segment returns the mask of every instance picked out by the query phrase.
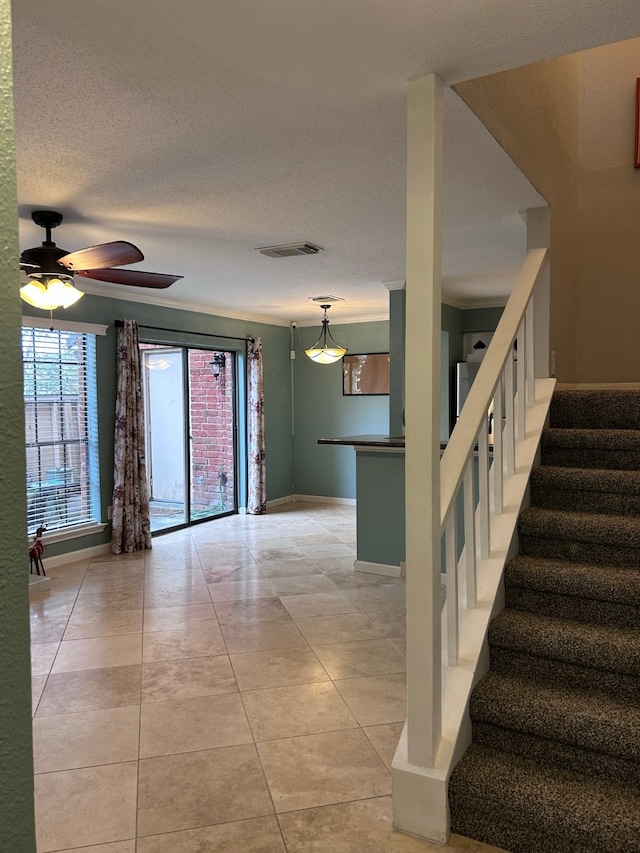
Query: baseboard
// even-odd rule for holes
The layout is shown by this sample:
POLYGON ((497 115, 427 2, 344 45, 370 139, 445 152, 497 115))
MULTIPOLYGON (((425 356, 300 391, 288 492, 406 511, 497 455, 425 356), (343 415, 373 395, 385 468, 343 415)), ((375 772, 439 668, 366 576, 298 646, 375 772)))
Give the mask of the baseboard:
POLYGON ((298 494, 298 495, 293 496, 295 502, 304 502, 352 506, 356 506, 356 499, 349 498, 333 497, 313 495, 304 495, 298 494))
POLYGON ((86 560, 111 552, 111 546, 109 542, 103 544, 48 557, 45 552, 43 559, 45 566, 45 570, 49 568, 57 568, 72 563, 80 562, 86 560))
POLYGON ((399 578, 404 576, 403 568, 404 564, 398 565, 380 564, 356 559, 354 562, 354 570, 361 572, 399 578))

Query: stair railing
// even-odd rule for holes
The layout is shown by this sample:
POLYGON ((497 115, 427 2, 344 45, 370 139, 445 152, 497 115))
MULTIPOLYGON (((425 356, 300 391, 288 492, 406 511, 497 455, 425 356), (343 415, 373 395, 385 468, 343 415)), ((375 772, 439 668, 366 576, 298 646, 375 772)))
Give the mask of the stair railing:
POLYGON ((459 572, 457 511, 459 502, 463 508, 464 547, 462 565, 467 610, 473 610, 477 604, 478 558, 487 559, 491 551, 491 516, 500 516, 503 511, 505 479, 514 475, 516 441, 524 440, 526 432, 526 412, 535 402, 533 295, 547 255, 546 249, 531 249, 528 255, 482 362, 441 460, 441 531, 445 541, 446 605, 446 664, 451 667, 458 665, 460 642, 459 572), (474 458, 477 451, 477 476, 474 458))

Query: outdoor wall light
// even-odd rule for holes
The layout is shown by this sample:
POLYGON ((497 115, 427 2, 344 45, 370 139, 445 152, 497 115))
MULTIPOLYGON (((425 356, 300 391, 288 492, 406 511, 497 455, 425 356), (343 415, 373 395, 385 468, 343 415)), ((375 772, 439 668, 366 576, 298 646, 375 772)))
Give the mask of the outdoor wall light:
POLYGON ((210 365, 213 376, 217 379, 219 377, 221 369, 225 366, 226 362, 226 358, 224 353, 216 352, 210 362, 210 365))
POLYGON ((328 329, 329 322, 327 314, 327 310, 331 307, 330 304, 324 304, 320 306, 324 311, 322 323, 322 329, 319 338, 313 346, 305 350, 305 354, 314 362, 322 364, 330 364, 336 362, 347 352, 346 348, 340 346, 333 338, 328 329))

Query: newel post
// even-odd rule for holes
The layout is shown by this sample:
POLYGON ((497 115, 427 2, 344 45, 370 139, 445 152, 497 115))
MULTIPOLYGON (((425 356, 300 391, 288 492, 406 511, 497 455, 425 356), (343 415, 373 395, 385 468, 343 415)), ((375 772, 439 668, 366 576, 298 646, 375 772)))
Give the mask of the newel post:
MULTIPOLYGON (((434 810, 442 815, 447 803, 429 803, 431 784, 422 770, 435 767, 441 736, 441 638, 440 573, 440 387, 443 97, 442 83, 432 74, 409 81, 408 98, 406 342, 405 404, 406 418, 406 569, 407 595, 407 723, 393 764, 394 820, 396 827, 416 835, 433 837, 434 810)), ((440 836, 446 839, 446 825, 440 836)))

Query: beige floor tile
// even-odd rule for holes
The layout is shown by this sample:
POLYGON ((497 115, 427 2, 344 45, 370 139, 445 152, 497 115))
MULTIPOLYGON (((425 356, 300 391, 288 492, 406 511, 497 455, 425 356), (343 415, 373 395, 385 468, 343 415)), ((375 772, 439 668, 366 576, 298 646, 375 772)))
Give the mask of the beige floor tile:
POLYGON ((290 622, 291 618, 279 599, 275 597, 270 599, 262 599, 221 602, 215 603, 215 610, 220 624, 226 624, 247 622, 282 621, 290 622))
POLYGON ((263 817, 161 835, 151 836, 139 839, 137 853, 204 853, 208 851, 219 853, 285 853, 284 843, 275 817, 263 817))
POLYGON ((106 551, 105 553, 91 558, 89 566, 93 567, 98 564, 107 563, 117 563, 125 565, 127 564, 134 565, 141 562, 143 563, 146 555, 145 552, 138 552, 131 554, 114 554, 106 551))
POLYGON ((374 748, 360 729, 353 729, 257 743, 257 746, 277 813, 340 802, 387 795, 391 792, 391 777, 374 748))
POLYGON ((60 646, 59 642, 50 642, 46 643, 36 643, 31 645, 31 668, 32 676, 41 675, 47 675, 51 670, 60 646))
POLYGON ((251 543, 249 547, 253 556, 259 563, 268 562, 294 560, 304 559, 307 555, 292 541, 279 538, 272 540, 264 539, 251 543))
POLYGON ((142 758, 239 745, 252 742, 252 736, 239 693, 228 694, 167 701, 160 703, 147 703, 142 706, 140 730, 140 754, 142 758))
POLYGON ((329 544, 311 543, 301 545, 301 549, 306 557, 313 559, 324 559, 338 557, 350 557, 354 561, 356 554, 356 548, 341 542, 337 542, 329 544))
POLYGON ((388 770, 391 771, 392 763, 400 737, 404 727, 404 722, 397 722, 363 728, 365 733, 383 761, 388 770))
POLYGON ((436 853, 437 848, 430 842, 414 838, 393 829, 390 796, 352 802, 284 814, 279 817, 289 853, 359 853, 428 853, 436 853))
POLYGON ((163 607, 159 608, 145 607, 143 627, 145 632, 168 631, 182 629, 193 623, 210 621, 217 622, 213 605, 210 601, 206 604, 180 605, 172 607, 163 607))
POLYGON ((216 582, 208 584, 209 593, 213 602, 229 601, 245 599, 250 599, 269 598, 274 596, 274 590, 270 583, 266 579, 262 580, 252 580, 227 581, 216 582))
POLYGON ((336 586, 326 575, 319 573, 319 574, 300 577, 271 577, 271 583, 276 592, 280 596, 284 596, 302 594, 325 593, 335 593, 339 591, 336 586))
POLYGON ((52 669, 53 673, 74 671, 78 670, 131 665, 140 663, 142 656, 142 634, 125 634, 116 636, 73 640, 63 640, 52 669))
POLYGON ((311 650, 302 649, 279 649, 230 655, 231 661, 241 691, 330 680, 327 674, 311 650))
POLYGON ((454 834, 451 834, 448 844, 443 845, 433 842, 433 845, 437 853, 507 853, 502 849, 454 834))
POLYGON ((331 681, 243 692, 242 696, 246 712, 256 741, 271 740, 357 727, 356 721, 331 681))
POLYGON ((203 568, 203 576, 208 584, 212 583, 246 581, 265 580, 265 576, 257 564, 252 566, 240 567, 233 565, 218 567, 207 567, 203 568))
POLYGON ((127 706, 140 702, 141 665, 133 665, 54 674, 49 676, 37 710, 38 717, 92 710, 127 706))
POLYGON ((33 728, 34 766, 36 773, 41 773, 132 761, 138 759, 140 706, 134 706, 50 716, 35 717, 33 728))
POLYGON ((68 613, 52 616, 32 616, 30 622, 30 636, 32 644, 57 643, 61 641, 68 623, 70 608, 68 613))
POLYGON ((188 698, 237 692, 238 688, 228 655, 216 655, 218 656, 198 657, 142 664, 142 702, 163 702, 168 700, 188 698))
POLYGON ((369 609, 394 607, 392 608, 404 608, 406 603, 406 594, 405 589, 394 584, 382 585, 370 587, 347 590, 344 591, 344 595, 358 607, 363 612, 369 609))
POLYGON ((261 569, 265 576, 269 578, 290 577, 299 577, 306 576, 321 575, 321 571, 315 562, 306 558, 299 560, 275 561, 271 562, 265 561, 261 561, 260 565, 261 569))
POLYGON ((296 619, 296 623, 311 646, 331 642, 343 642, 372 639, 379 639, 381 635, 366 618, 359 613, 352 613, 323 616, 308 617, 296 619))
POLYGON ((397 637, 387 637, 388 641, 402 654, 406 657, 406 632, 403 636, 397 637))
POLYGON ((204 569, 231 567, 239 568, 246 567, 256 567, 256 561, 254 557, 246 547, 234 547, 222 548, 218 546, 208 546, 203 548, 199 548, 199 556, 201 564, 204 569))
POLYGON ((406 676, 404 672, 370 676, 336 681, 336 687, 361 726, 370 726, 386 723, 400 722, 406 720, 406 676))
POLYGON ((112 592, 135 592, 142 589, 144 577, 141 571, 135 574, 131 575, 120 572, 114 572, 110 574, 90 574, 90 569, 79 590, 80 594, 96 594, 112 592))
POLYGON ((31 682, 32 688, 31 692, 32 696, 32 713, 35 714, 47 680, 47 675, 40 675, 38 676, 32 676, 31 682))
POLYGON ((385 637, 393 637, 397 639, 406 635, 406 612, 404 606, 398 607, 388 607, 390 608, 372 607, 367 607, 362 610, 363 615, 367 617, 378 631, 385 637))
POLYGON ((314 651, 333 680, 368 675, 404 672, 406 668, 406 659, 385 639, 377 639, 340 643, 332 643, 324 645, 314 645, 314 651))
POLYGON ((116 842, 94 846, 78 848, 71 850, 60 851, 57 853, 135 853, 135 838, 127 841, 116 842))
POLYGON ((69 620, 64 636, 64 640, 93 638, 133 633, 140 633, 142 629, 142 609, 134 609, 119 611, 109 611, 88 615, 73 613, 69 620))
POLYGON ((292 620, 285 622, 259 622, 226 624, 222 626, 222 631, 229 653, 236 653, 283 648, 307 647, 307 642, 292 620))
POLYGON ((155 661, 224 654, 226 650, 219 626, 212 621, 196 622, 187 625, 181 630, 152 632, 145 635, 144 640, 143 659, 145 663, 155 661))
POLYGON ((42 853, 135 838, 135 819, 137 762, 122 763, 35 775, 35 807, 38 853, 42 853))
POLYGON ((91 614, 108 610, 113 610, 140 609, 143 605, 143 593, 142 589, 131 591, 117 591, 100 593, 84 594, 79 595, 73 610, 74 614, 91 614))
POLYGON ((66 595, 62 596, 58 595, 53 587, 53 579, 52 582, 52 590, 30 598, 30 616, 33 622, 40 620, 45 622, 53 618, 68 617, 71 613, 74 604, 73 600, 70 601, 66 595))
POLYGON ((354 566, 355 556, 351 555, 346 557, 328 557, 316 558, 315 562, 323 573, 330 575, 338 573, 350 575, 354 573, 354 566))
POLYGON ((271 815, 273 808, 254 744, 238 746, 145 759, 140 762, 140 772, 138 802, 138 832, 140 836, 152 835, 271 815))
POLYGON ((166 607, 195 604, 205 604, 210 602, 209 592, 206 584, 203 579, 202 585, 193 585, 156 587, 145 590, 145 605, 154 608, 166 607))
POLYGON ((281 600, 283 605, 294 619, 305 617, 336 614, 357 611, 356 607, 340 593, 317 593, 283 596, 281 600))

